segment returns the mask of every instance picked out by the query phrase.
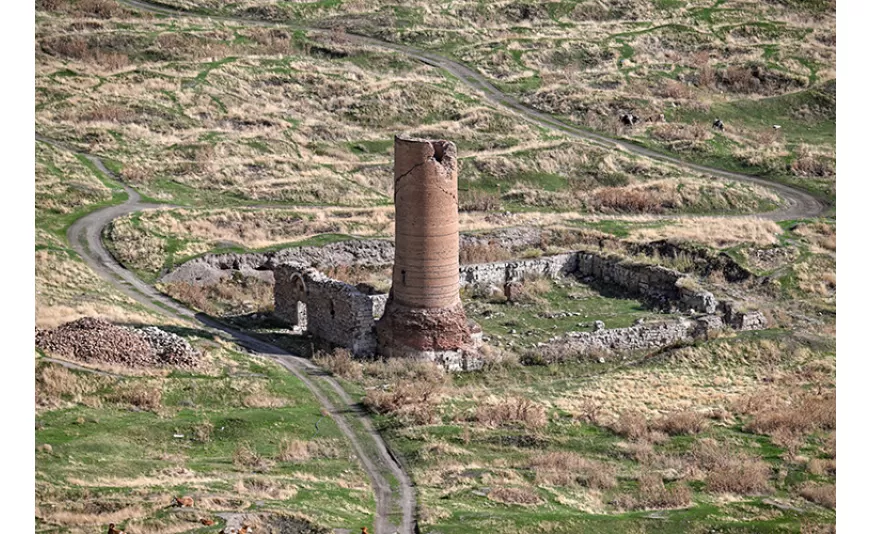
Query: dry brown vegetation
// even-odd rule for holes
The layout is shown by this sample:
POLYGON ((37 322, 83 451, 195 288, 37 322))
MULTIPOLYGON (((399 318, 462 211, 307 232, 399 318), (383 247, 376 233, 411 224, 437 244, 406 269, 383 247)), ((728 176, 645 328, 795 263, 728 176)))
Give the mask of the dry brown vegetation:
POLYGON ((689 435, 701 433, 709 426, 708 420, 701 414, 693 411, 681 411, 669 414, 656 421, 654 425, 656 429, 670 435, 689 435))
POLYGON ((702 471, 708 490, 718 493, 731 493, 746 495, 764 493, 769 490, 770 466, 761 459, 755 458, 740 450, 736 450, 709 439, 702 439, 696 443, 691 454, 692 461, 702 471))
POLYGON ((521 397, 510 397, 505 399, 501 399, 478 406, 475 411, 475 420, 482 425, 494 427, 511 426, 518 425, 533 430, 539 430, 545 428, 548 423, 547 411, 545 407, 527 398, 521 397))
POLYGON ((364 367, 362 363, 354 359, 349 351, 345 349, 335 349, 331 353, 319 352, 313 356, 314 363, 327 370, 335 375, 348 380, 361 380, 363 377, 363 371, 364 367))
POLYGON ((273 284, 253 277, 242 277, 238 279, 223 279, 216 284, 208 285, 201 285, 184 282, 174 282, 159 285, 159 289, 168 295, 196 309, 215 316, 228 315, 236 315, 248 313, 270 313, 274 307, 273 284))
POLYGON ((258 453, 253 446, 247 443, 242 443, 234 449, 232 460, 234 465, 238 470, 245 471, 265 472, 269 470, 273 464, 271 460, 258 453))
POLYGON ((377 413, 384 413, 393 415, 402 420, 419 425, 440 422, 440 415, 437 410, 442 394, 442 388, 440 384, 432 382, 415 383, 409 380, 394 383, 388 390, 376 389, 368 389, 362 403, 377 413))
POLYGON ((512 257, 511 251, 506 249, 496 242, 486 243, 466 245, 461 247, 459 253, 459 263, 465 265, 470 264, 487 263, 506 260, 512 257))
POLYGON ((114 402, 124 404, 140 409, 155 412, 159 412, 162 406, 162 383, 147 381, 136 383, 128 387, 118 390, 108 398, 114 402))
POLYGON ((338 449, 335 444, 329 441, 317 439, 309 441, 299 440, 288 440, 284 439, 279 446, 279 451, 276 460, 283 462, 304 462, 314 458, 334 458, 338 456, 338 449))
POLYGON ((790 450, 797 451, 801 446, 805 437, 812 432, 821 431, 832 431, 836 429, 836 398, 834 392, 826 392, 819 394, 801 391, 790 395, 764 396, 760 394, 742 400, 736 403, 735 408, 742 413, 748 415, 751 419, 745 426, 747 431, 771 436, 773 443, 786 447, 790 450))
POLYGON ((531 459, 530 466, 535 474, 535 481, 539 484, 558 486, 568 486, 579 483, 591 489, 609 489, 617 486, 616 469, 613 465, 589 459, 572 452, 552 452, 537 456, 531 459))
POLYGON ((804 484, 800 490, 800 495, 810 501, 832 509, 836 509, 836 489, 835 485, 829 484, 821 484, 809 482, 804 484))
POLYGON ((491 500, 499 503, 524 506, 536 506, 544 502, 541 498, 532 488, 514 487, 496 487, 491 490, 486 497, 491 500))
POLYGON ((652 474, 642 474, 638 480, 638 491, 634 494, 619 495, 615 500, 615 505, 622 509, 629 510, 668 509, 686 507, 692 505, 692 492, 684 483, 679 483, 666 487, 660 475, 652 474))

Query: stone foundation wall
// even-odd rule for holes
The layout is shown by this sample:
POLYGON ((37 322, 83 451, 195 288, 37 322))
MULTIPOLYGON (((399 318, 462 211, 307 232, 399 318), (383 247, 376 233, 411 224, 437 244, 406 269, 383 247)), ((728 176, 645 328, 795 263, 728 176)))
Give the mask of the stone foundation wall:
POLYGON ((328 277, 312 268, 296 265, 283 265, 275 268, 275 315, 293 325, 299 324, 298 303, 305 304, 306 329, 313 335, 332 344, 349 349, 356 356, 373 356, 377 348, 377 339, 374 332, 375 319, 382 314, 387 295, 379 294, 369 295, 351 285, 328 277))
POLYGON ((594 332, 572 332, 553 343, 565 345, 567 350, 581 352, 608 351, 620 352, 655 349, 670 346, 682 341, 690 340, 694 338, 695 325, 693 321, 683 320, 652 325, 636 325, 631 327, 610 329, 604 329, 594 332))
POLYGON ((699 289, 683 287, 678 282, 686 276, 682 273, 660 266, 629 262, 617 256, 605 256, 589 252, 579 251, 532 259, 460 266, 460 284, 464 287, 483 287, 492 286, 503 287, 506 283, 519 281, 531 275, 553 278, 557 276, 575 276, 582 279, 590 277, 599 283, 616 286, 629 294, 666 307, 673 306, 685 310, 693 309, 702 313, 716 313, 718 303, 712 293, 699 289))

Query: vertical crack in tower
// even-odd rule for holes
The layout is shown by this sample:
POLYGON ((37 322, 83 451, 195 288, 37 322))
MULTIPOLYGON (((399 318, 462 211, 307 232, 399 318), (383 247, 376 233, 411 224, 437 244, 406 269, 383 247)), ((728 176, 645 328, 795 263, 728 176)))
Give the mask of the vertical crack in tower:
POLYGON ((450 141, 406 138, 396 136, 395 141, 395 260, 392 277, 392 285, 383 316, 377 326, 379 350, 384 356, 398 356, 432 360, 452 369, 468 369, 470 357, 476 356, 475 343, 480 337, 478 328, 467 320, 459 295, 459 243, 457 183, 458 167, 455 145, 450 141))

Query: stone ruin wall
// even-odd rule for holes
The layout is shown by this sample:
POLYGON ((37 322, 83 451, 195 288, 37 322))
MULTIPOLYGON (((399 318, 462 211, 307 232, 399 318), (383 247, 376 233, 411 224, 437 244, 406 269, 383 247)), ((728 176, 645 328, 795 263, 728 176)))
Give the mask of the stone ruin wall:
MULTIPOLYGON (((676 320, 615 329, 603 329, 593 332, 572 332, 543 344, 547 349, 580 352, 605 351, 632 351, 662 348, 683 341, 688 341, 728 326, 736 330, 754 330, 767 328, 765 316, 757 311, 741 311, 734 301, 716 301, 706 290, 691 291, 676 286, 683 273, 652 265, 625 263, 618 257, 604 257, 585 252, 571 252, 542 258, 461 266, 460 271, 460 286, 502 286, 510 282, 521 282, 525 276, 542 276, 550 278, 561 276, 594 277, 642 297, 679 299, 680 304, 706 314, 691 320, 684 318, 676 320)), ((376 322, 383 315, 387 302, 388 294, 368 294, 354 286, 331 278, 306 265, 288 264, 275 267, 275 315, 290 324, 306 329, 313 335, 332 344, 349 349, 354 355, 366 357, 376 355, 378 344, 376 322)), ((433 360, 452 370, 473 369, 476 365, 460 350, 420 350, 416 357, 433 360)))
POLYGON ((685 319, 656 324, 643 324, 624 328, 604 329, 593 332, 572 332, 555 340, 548 345, 548 350, 559 350, 575 352, 626 352, 664 348, 680 342, 692 340, 700 333, 696 324, 692 321, 685 319))
POLYGON ((618 256, 603 256, 588 252, 578 251, 539 258, 483 264, 465 265, 460 267, 460 282, 463 287, 478 287, 495 286, 500 288, 510 282, 521 282, 525 276, 543 276, 549 278, 560 276, 575 276, 581 279, 589 277, 600 283, 617 286, 629 294, 662 305, 673 305, 682 310, 692 309, 704 313, 716 313, 719 302, 709 291, 688 289, 679 286, 678 281, 686 276, 682 273, 662 266, 628 262, 618 256))
POLYGON ((312 268, 298 265, 283 265, 275 268, 275 315, 290 324, 305 329, 314 336, 329 343, 349 349, 355 356, 373 356, 377 349, 377 339, 374 331, 375 321, 382 315, 387 298, 386 294, 368 294, 349 284, 328 277, 312 268), (305 304, 300 308, 299 303, 305 304))

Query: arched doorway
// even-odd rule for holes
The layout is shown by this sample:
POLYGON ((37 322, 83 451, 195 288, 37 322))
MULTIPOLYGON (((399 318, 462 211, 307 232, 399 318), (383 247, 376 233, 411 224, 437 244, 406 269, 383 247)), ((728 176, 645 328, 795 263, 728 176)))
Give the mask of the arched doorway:
POLYGON ((294 273, 290 279, 288 295, 290 297, 291 309, 290 317, 287 318, 289 323, 297 327, 303 331, 307 329, 307 289, 303 278, 300 273, 294 273), (295 314, 292 313, 293 305, 295 301, 295 314))

